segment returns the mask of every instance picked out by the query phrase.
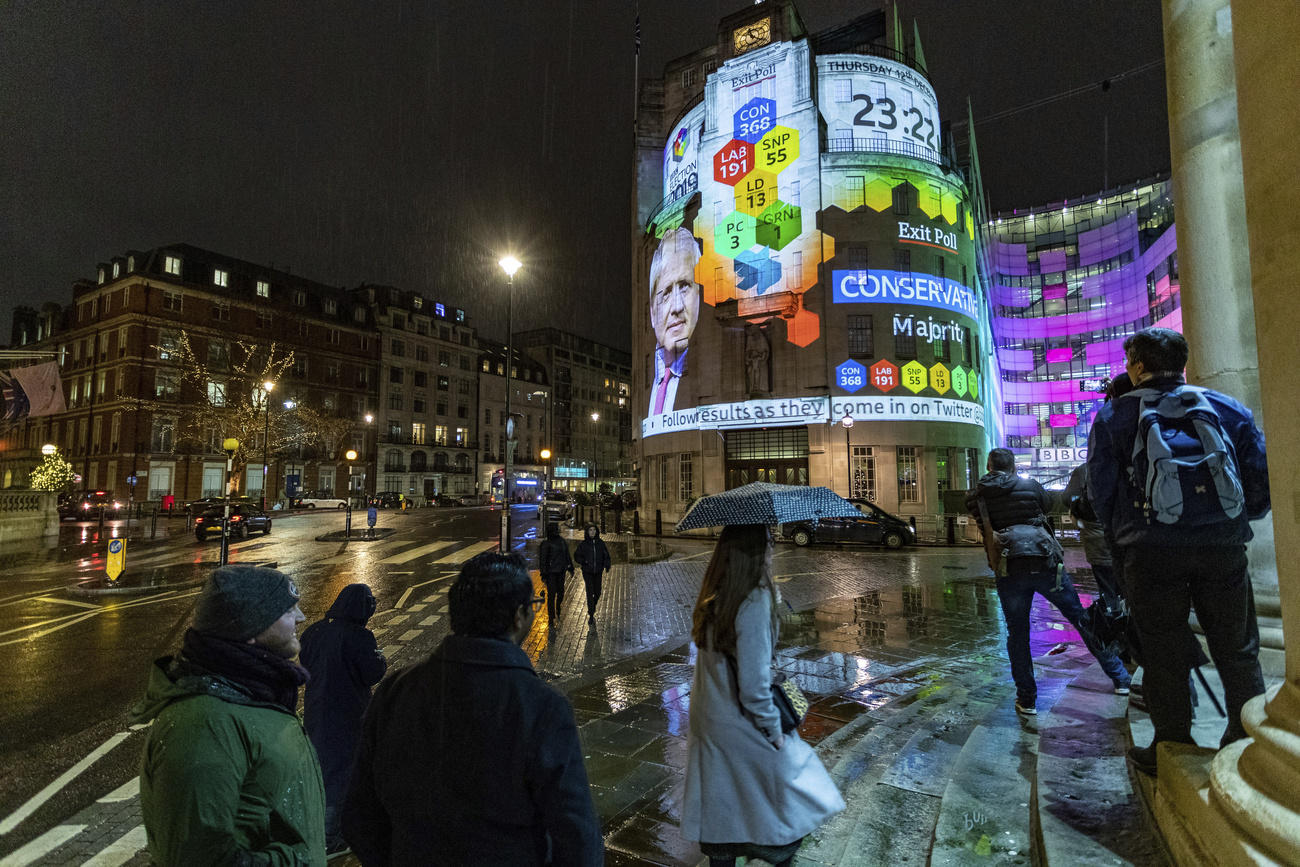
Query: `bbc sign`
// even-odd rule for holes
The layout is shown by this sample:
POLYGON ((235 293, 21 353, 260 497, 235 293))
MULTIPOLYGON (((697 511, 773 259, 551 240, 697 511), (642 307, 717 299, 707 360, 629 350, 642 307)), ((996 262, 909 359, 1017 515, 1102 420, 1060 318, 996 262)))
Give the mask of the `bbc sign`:
POLYGON ((1059 448, 1041 448, 1036 450, 1036 459, 1039 464, 1056 463, 1078 464, 1086 462, 1088 455, 1088 448, 1075 448, 1061 447, 1059 448))

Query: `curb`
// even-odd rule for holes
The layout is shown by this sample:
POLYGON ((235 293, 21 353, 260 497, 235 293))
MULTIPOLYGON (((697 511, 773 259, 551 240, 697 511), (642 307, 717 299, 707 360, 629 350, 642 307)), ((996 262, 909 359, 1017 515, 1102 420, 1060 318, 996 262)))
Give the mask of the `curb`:
POLYGON ((381 540, 397 532, 393 527, 375 527, 368 532, 364 529, 357 530, 346 536, 343 531, 336 531, 315 537, 314 541, 323 542, 368 542, 381 540))
POLYGON ((75 585, 70 585, 64 588, 67 595, 86 597, 145 595, 161 593, 201 586, 208 579, 204 577, 179 582, 150 585, 125 586, 119 583, 115 586, 101 587, 88 587, 83 584, 102 581, 105 579, 95 579, 75 585))

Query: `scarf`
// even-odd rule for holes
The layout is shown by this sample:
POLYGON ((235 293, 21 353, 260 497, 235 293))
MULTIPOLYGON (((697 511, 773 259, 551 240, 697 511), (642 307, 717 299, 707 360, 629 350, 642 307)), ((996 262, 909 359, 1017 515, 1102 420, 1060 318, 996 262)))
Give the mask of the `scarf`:
POLYGON ((214 675, 229 680, 245 691, 256 701, 280 706, 291 714, 296 712, 299 688, 310 680, 307 670, 295 663, 257 645, 240 642, 188 629, 184 636, 180 655, 173 664, 174 674, 214 675))

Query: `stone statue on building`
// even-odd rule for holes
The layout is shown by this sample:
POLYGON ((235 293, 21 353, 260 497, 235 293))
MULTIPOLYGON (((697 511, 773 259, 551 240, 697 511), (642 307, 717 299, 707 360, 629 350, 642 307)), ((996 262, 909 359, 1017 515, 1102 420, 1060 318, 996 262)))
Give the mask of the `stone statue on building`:
POLYGON ((745 356, 747 387, 749 393, 771 393, 770 356, 770 347, 768 335, 762 327, 757 325, 748 325, 745 329, 745 356))

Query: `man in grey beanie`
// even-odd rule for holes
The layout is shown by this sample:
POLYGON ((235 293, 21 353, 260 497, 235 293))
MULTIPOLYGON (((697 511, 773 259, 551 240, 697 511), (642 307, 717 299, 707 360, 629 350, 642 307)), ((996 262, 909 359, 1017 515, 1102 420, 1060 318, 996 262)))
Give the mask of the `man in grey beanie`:
POLYGON ((299 650, 296 626, 304 620, 295 583, 275 569, 230 564, 213 572, 199 597, 192 627, 186 631, 179 654, 154 661, 145 698, 132 709, 137 722, 153 721, 143 752, 140 779, 142 813, 152 859, 159 865, 325 864, 324 789, 317 756, 296 715, 298 690, 308 679, 307 672, 293 661, 299 650))

